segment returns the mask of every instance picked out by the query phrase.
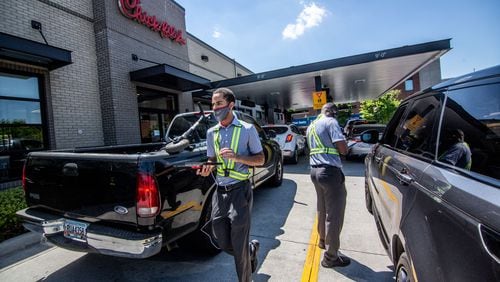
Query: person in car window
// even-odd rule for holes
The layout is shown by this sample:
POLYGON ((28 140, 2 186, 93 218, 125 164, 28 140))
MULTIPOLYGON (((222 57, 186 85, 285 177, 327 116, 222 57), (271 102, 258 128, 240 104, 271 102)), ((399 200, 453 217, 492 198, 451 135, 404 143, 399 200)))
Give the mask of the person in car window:
MULTIPOLYGON (((217 187, 212 200, 212 224, 214 234, 221 249, 234 256, 239 281, 251 281, 251 276, 257 266, 257 254, 259 247, 259 243, 256 239, 249 242, 251 212, 253 200, 251 185, 249 179, 250 175, 249 166, 260 166, 264 164, 265 159, 262 146, 256 128, 251 124, 238 120, 232 111, 235 105, 235 96, 229 88, 219 88, 213 92, 212 103, 214 114, 219 123, 207 131, 207 155, 210 162, 217 162, 221 164, 216 167, 216 182, 217 187)), ((196 173, 206 177, 212 173, 216 166, 205 165, 196 173)))
POLYGON ((350 258, 339 254, 340 242, 340 235, 343 225, 346 202, 346 196, 345 179, 342 169, 340 154, 345 155, 347 152, 347 145, 344 137, 336 119, 334 118, 337 110, 333 103, 327 103, 322 108, 321 113, 316 120, 312 122, 307 131, 307 140, 310 150, 311 179, 315 187, 317 195, 318 229, 320 240, 319 247, 325 250, 321 265, 326 268, 346 266, 350 264, 350 258))
POLYGON ((442 140, 442 147, 447 148, 444 153, 440 155, 439 160, 446 163, 465 169, 470 170, 472 162, 471 157, 471 153, 469 145, 464 141, 464 134, 462 130, 458 129, 449 129, 445 131, 444 136, 442 140))

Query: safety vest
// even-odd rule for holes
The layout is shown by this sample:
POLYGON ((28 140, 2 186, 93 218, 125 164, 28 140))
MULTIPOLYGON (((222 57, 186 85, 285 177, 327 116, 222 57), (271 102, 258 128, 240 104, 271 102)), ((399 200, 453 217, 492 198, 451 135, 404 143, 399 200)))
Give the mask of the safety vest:
MULTIPOLYGON (((249 179, 250 175, 250 172, 244 173, 234 170, 235 164, 234 160, 228 160, 226 163, 219 153, 220 151, 220 135, 219 131, 220 127, 216 126, 214 133, 214 145, 217 158, 217 162, 222 163, 222 165, 217 166, 217 176, 229 177, 238 180, 243 181, 249 179)), ((236 155, 237 152, 240 136, 242 125, 240 124, 234 125, 233 123, 234 127, 233 132, 231 140, 231 145, 230 147, 236 155)))
POLYGON ((322 113, 312 122, 309 132, 308 137, 307 135, 310 148, 310 155, 319 154, 324 154, 339 155, 339 154, 336 148, 324 146, 319 137, 316 131, 315 126, 316 121, 317 121, 323 117, 322 113), (311 148, 313 138, 314 138, 315 144, 315 148, 311 148))

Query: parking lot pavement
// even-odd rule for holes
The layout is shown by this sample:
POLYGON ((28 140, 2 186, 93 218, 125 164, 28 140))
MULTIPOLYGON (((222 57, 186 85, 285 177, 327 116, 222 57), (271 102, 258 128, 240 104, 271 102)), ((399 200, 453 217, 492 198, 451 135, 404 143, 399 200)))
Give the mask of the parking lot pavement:
MULTIPOLYGON (((277 188, 263 187, 255 190, 251 235, 251 239, 260 239, 259 265, 253 281, 300 281, 306 270, 308 279, 303 281, 393 281, 391 264, 379 240, 373 218, 366 210, 364 203, 364 165, 360 162, 346 162, 344 169, 348 194, 345 223, 341 238, 341 251, 352 259, 352 264, 344 268, 328 269, 320 267, 318 259, 313 267, 305 267, 306 258, 311 256, 309 248, 316 214, 316 197, 314 188, 309 177, 309 170, 306 158, 302 157, 297 165, 286 164, 283 185, 277 188)), ((8 263, 0 266, 0 281, 108 281, 112 280, 129 281, 159 280, 178 281, 237 281, 232 257, 223 253, 214 257, 205 257, 179 249, 163 253, 145 260, 136 260, 67 251, 59 248, 45 248, 38 251, 31 248, 21 250, 17 255, 22 259, 15 261, 11 256, 8 263)))
MULTIPOLYGON (((315 265, 309 269, 304 264, 306 260, 310 240, 316 214, 316 196, 314 188, 309 177, 309 170, 307 158, 303 157, 297 165, 285 165, 285 181, 290 182, 278 189, 284 188, 290 190, 289 186, 292 182, 297 186, 293 200, 293 206, 290 210, 282 228, 282 234, 275 237, 280 246, 268 250, 256 277, 254 281, 268 281, 259 277, 265 277, 272 281, 300 281, 304 271, 314 272, 309 274, 310 280, 304 281, 393 281, 393 275, 392 264, 386 254, 380 242, 372 215, 365 209, 364 190, 364 165, 362 161, 344 162, 343 170, 346 176, 346 187, 348 194, 344 225, 341 237, 341 252, 351 258, 351 265, 344 268, 327 269, 318 265, 322 256, 322 251, 315 265)), ((255 221, 252 227, 252 235, 258 235, 268 225, 263 222, 264 215, 260 215, 258 210, 254 210, 255 221)), ((285 195, 284 201, 288 199, 289 195, 285 195)), ((265 211, 269 209, 261 209, 265 211)))

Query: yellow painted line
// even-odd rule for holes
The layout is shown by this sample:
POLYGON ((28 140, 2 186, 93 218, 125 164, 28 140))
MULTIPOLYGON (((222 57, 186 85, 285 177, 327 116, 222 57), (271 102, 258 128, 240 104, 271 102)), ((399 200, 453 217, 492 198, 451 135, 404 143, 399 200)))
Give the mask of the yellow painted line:
POLYGON ((398 203, 398 201, 396 197, 391 190, 391 189, 388 183, 382 180, 381 181, 382 185, 384 188, 390 200, 396 203, 398 203))
POLYGON ((303 272, 301 281, 303 282, 318 281, 318 274, 320 262, 321 249, 318 246, 319 239, 319 235, 317 231, 318 220, 316 216, 311 233, 309 245, 306 257, 306 260, 304 264, 303 272))

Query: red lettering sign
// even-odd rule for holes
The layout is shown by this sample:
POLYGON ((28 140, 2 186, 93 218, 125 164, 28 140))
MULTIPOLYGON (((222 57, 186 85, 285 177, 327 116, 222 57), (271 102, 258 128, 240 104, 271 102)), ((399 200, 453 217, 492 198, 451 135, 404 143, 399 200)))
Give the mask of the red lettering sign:
POLYGON ((174 26, 170 25, 167 21, 158 21, 156 16, 151 16, 147 14, 147 12, 143 11, 140 4, 140 0, 118 0, 119 8, 124 16, 146 26, 152 30, 160 33, 161 38, 168 38, 182 45, 186 45, 186 41, 183 35, 182 30, 178 29, 174 26))

